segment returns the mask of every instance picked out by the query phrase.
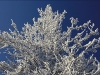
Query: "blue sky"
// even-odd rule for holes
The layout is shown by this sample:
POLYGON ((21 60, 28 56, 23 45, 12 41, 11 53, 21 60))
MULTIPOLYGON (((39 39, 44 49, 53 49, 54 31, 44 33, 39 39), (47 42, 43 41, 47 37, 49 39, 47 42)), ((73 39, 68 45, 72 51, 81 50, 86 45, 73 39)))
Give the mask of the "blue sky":
MULTIPOLYGON (((95 22, 95 28, 99 27, 99 33, 100 31, 100 1, 77 1, 79 0, 73 1, 25 1, 27 0, 23 1, 14 1, 10 0, 12 1, 0 1, 0 30, 4 31, 8 31, 10 27, 12 29, 13 27, 11 25, 11 19, 13 19, 15 23, 16 23, 19 30, 20 32, 21 28, 25 25, 23 24, 29 22, 27 23, 33 24, 32 18, 34 17, 38 18, 39 16, 37 9, 37 8, 41 8, 42 6, 43 10, 44 10, 47 4, 50 4, 52 7, 54 12, 55 11, 59 10, 59 13, 62 13, 64 9, 68 12, 67 13, 65 16, 66 17, 63 22, 62 24, 63 30, 64 30, 68 29, 66 27, 71 25, 70 22, 69 18, 72 17, 77 18, 79 19, 79 23, 78 23, 79 25, 85 23, 83 22, 88 22, 86 21, 91 20, 94 24, 95 22)), ((100 62, 100 49, 98 49, 98 51, 95 55, 100 62)), ((0 60, 4 60, 3 55, 0 55, 0 60)), ((97 35, 96 37, 98 37, 97 35)))

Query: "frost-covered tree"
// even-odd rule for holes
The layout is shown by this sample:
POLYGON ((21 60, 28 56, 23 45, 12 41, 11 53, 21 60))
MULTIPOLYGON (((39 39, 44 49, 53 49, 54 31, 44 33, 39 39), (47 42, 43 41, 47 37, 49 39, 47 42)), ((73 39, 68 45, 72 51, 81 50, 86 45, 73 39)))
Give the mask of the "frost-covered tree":
POLYGON ((33 20, 33 25, 28 24, 24 24, 24 27, 22 27, 22 31, 18 31, 16 24, 11 19, 12 23, 11 25, 14 27, 14 30, 8 29, 11 31, 9 32, 4 31, 0 33, 0 49, 6 48, 5 49, 7 50, 3 53, 7 53, 11 57, 7 62, 3 61, 0 62, 0 71, 1 71, 3 75, 100 75, 100 62, 95 58, 93 54, 97 51, 95 50, 100 47, 100 37, 98 38, 94 38, 93 40, 89 41, 88 39, 92 36, 97 35, 99 34, 98 29, 98 28, 94 30, 94 22, 92 25, 90 20, 82 25, 77 25, 78 20, 77 18, 75 19, 72 17, 70 18, 71 22, 71 26, 69 27, 67 27, 67 31, 64 31, 62 32, 61 24, 64 18, 64 16, 66 12, 64 9, 64 12, 61 14, 59 14, 57 10, 57 12, 52 12, 52 9, 50 5, 47 5, 44 11, 41 9, 43 8, 39 9, 38 10, 40 16, 37 20, 37 22, 34 17, 33 20), (76 36, 75 33, 73 36, 72 32, 76 32, 76 36))

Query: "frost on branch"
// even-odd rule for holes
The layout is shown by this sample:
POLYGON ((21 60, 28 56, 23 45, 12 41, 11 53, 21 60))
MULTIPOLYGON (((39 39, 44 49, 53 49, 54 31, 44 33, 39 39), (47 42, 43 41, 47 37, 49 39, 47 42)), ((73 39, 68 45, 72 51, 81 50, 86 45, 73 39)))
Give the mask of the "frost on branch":
POLYGON ((52 9, 50 5, 47 5, 44 11, 41 9, 43 8, 39 9, 38 10, 40 16, 37 20, 37 22, 34 17, 33 20, 34 24, 32 25, 31 25, 28 23, 24 24, 24 27, 22 27, 22 32, 18 31, 17 26, 11 19, 12 23, 11 25, 14 27, 14 30, 9 29, 10 33, 5 31, 1 32, 0 35, 0 49, 6 49, 6 51, 5 53, 9 54, 13 59, 13 60, 9 58, 7 62, 3 61, 0 62, 0 71, 1 71, 3 75, 100 75, 100 63, 93 55, 96 51, 96 49, 100 47, 100 37, 98 38, 94 38, 93 40, 89 41, 87 40, 91 37, 99 34, 98 29, 98 28, 94 30, 94 23, 92 24, 90 20, 85 23, 82 25, 77 25, 78 21, 77 17, 75 20, 73 17, 70 18, 71 22, 71 26, 69 27, 67 27, 67 31, 63 31, 63 34, 61 31, 61 24, 64 18, 64 16, 66 12, 64 9, 64 12, 61 14, 59 14, 57 10, 57 12, 52 12, 52 9), (73 31, 76 31, 77 33, 73 35, 73 31))

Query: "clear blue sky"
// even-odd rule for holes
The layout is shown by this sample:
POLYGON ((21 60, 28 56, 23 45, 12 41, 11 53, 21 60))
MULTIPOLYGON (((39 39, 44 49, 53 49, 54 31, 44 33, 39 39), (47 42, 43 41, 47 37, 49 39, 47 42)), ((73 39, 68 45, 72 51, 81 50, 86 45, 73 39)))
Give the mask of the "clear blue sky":
MULTIPOLYGON (((15 23, 16 23, 19 30, 21 30, 21 29, 24 25, 24 23, 30 22, 28 23, 33 24, 32 18, 34 17, 38 18, 39 16, 37 9, 37 8, 41 8, 41 6, 44 10, 47 4, 49 4, 52 6, 53 10, 54 11, 59 10, 60 13, 63 12, 64 8, 67 12, 66 17, 63 22, 62 24, 63 26, 63 30, 64 30, 68 29, 66 27, 70 25, 71 25, 70 22, 69 18, 72 17, 77 18, 79 19, 79 23, 77 24, 84 24, 82 23, 89 21, 87 20, 91 20, 94 24, 95 22, 95 28, 99 27, 99 33, 100 31, 100 1, 77 1, 79 0, 73 1, 25 1, 27 0, 23 1, 14 1, 10 0, 12 1, 0 1, 0 30, 4 31, 8 31, 9 28, 14 28, 11 25, 11 19, 13 19, 15 23)), ((100 49, 98 49, 98 51, 95 56, 96 56, 99 61, 100 61, 100 49)), ((3 55, 0 55, 0 60, 6 60, 3 57, 3 55)))

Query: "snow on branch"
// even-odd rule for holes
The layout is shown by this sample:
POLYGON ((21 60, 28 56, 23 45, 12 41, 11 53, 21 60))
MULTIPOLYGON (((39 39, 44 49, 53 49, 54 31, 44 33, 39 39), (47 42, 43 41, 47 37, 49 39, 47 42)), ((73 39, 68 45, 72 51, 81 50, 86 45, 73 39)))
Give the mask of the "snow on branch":
POLYGON ((87 40, 93 36, 99 35, 99 33, 98 28, 94 30, 94 23, 92 24, 90 20, 85 23, 82 25, 77 25, 79 21, 77 17, 76 19, 72 17, 70 18, 71 22, 71 26, 69 27, 67 27, 67 31, 61 32, 62 31, 62 27, 61 24, 65 16, 66 11, 64 10, 61 15, 58 11, 53 13, 52 8, 50 5, 47 5, 45 9, 46 10, 39 9, 38 7, 38 11, 40 16, 36 22, 34 17, 33 20, 34 25, 30 25, 28 22, 22 27, 22 31, 18 31, 17 26, 11 18, 12 24, 11 24, 14 28, 14 30, 9 29, 10 33, 6 31, 0 32, 0 49, 5 48, 6 50, 5 54, 6 53, 14 59, 12 61, 9 57, 8 61, 9 60, 8 62, 2 61, 0 61, 0 71, 1 71, 3 75, 100 75, 100 63, 93 55, 97 50, 95 49, 100 48, 100 37, 98 38, 94 38, 93 40, 89 41, 87 40), (74 37, 72 37, 73 33, 71 32, 76 31, 77 31, 76 36, 74 33, 74 37), (88 43, 84 43, 87 41, 88 41, 88 43), (93 53, 89 55, 90 52, 91 53, 91 52, 93 53))

